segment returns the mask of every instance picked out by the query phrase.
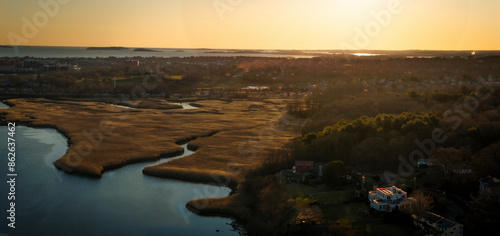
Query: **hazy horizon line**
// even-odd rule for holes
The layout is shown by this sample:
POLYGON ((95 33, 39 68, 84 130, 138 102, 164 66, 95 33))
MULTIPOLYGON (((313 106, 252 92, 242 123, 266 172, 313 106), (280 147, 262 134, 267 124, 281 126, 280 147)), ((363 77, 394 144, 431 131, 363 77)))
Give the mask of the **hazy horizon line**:
POLYGON ((120 47, 134 49, 140 48, 155 49, 173 49, 210 50, 262 50, 269 51, 273 50, 280 51, 457 51, 500 51, 500 49, 273 49, 251 48, 221 48, 199 47, 191 47, 193 48, 185 47, 159 47, 137 46, 123 46, 119 45, 101 46, 71 46, 49 45, 18 45, 0 44, 0 47, 56 47, 79 48, 89 48, 93 47, 104 48, 120 47))

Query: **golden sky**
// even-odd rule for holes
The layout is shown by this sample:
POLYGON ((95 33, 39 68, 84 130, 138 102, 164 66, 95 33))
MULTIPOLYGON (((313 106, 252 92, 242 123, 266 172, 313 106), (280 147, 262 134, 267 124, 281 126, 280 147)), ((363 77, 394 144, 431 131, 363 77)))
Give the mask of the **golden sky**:
POLYGON ((172 48, 290 49, 373 49, 396 50, 414 49, 443 50, 500 50, 500 0, 494 0, 83 0, 1 0, 0 5, 0 45, 87 46, 161 47, 172 48))

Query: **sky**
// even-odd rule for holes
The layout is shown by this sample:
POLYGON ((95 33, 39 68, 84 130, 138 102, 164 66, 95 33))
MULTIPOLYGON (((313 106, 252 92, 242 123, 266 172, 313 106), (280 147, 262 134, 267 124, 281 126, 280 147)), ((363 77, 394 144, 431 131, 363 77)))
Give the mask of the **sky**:
POLYGON ((358 49, 381 50, 500 50, 500 0, 494 0, 83 0, 0 0, 0 45, 69 46, 108 46, 174 48, 260 49, 358 49))

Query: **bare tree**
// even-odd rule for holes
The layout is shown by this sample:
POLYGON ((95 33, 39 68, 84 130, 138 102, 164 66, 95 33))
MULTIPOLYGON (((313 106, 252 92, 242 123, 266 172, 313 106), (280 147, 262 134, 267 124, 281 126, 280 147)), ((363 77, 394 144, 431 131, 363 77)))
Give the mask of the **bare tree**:
POLYGON ((434 200, 432 196, 424 193, 423 191, 419 190, 415 190, 410 196, 408 199, 405 199, 405 203, 404 211, 411 215, 413 215, 420 216, 423 212, 428 211, 431 209, 434 203, 434 200))

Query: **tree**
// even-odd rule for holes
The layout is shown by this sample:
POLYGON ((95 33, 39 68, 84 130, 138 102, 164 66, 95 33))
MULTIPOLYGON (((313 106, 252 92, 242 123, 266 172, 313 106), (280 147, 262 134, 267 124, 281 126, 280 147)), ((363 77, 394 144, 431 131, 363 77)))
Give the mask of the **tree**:
POLYGON ((397 90, 398 86, 398 84, 396 83, 392 83, 391 86, 390 92, 391 90, 391 92, 395 92, 397 90))
POLYGON ((419 93, 416 89, 409 89, 411 90, 407 91, 406 95, 410 97, 411 98, 415 98, 413 99, 423 97, 423 95, 419 93))
POLYGON ((345 166, 343 162, 339 160, 335 160, 327 164, 326 169, 325 178, 326 176, 326 181, 333 185, 334 186, 338 186, 342 181, 342 177, 345 175, 346 171, 345 166))
POLYGON ((283 187, 274 176, 258 176, 251 177, 242 182, 239 193, 234 195, 235 210, 241 212, 242 221, 245 222, 248 235, 284 235, 287 225, 291 220, 295 218, 295 213, 294 202, 284 190, 283 187))
POLYGON ((500 189, 496 188, 486 188, 478 193, 478 196, 471 202, 469 206, 473 213, 480 215, 483 220, 491 222, 500 223, 500 189))
POLYGON ((421 216, 422 212, 428 211, 433 207, 434 201, 433 197, 430 195, 424 193, 423 191, 419 190, 415 190, 410 196, 408 199, 405 199, 405 207, 402 209, 406 212, 411 215, 421 216))
POLYGON ((358 144, 355 148, 351 149, 351 162, 359 165, 363 164, 366 168, 375 170, 382 169, 392 164, 393 160, 390 156, 388 152, 387 146, 383 138, 379 137, 371 137, 365 139, 358 144))
POLYGON ((498 158, 500 155, 500 141, 496 141, 498 142, 492 144, 487 147, 480 150, 479 152, 475 153, 472 159, 472 162, 477 172, 482 175, 487 175, 500 176, 500 158, 498 158))
POLYGON ((441 147, 436 149, 436 151, 432 154, 430 158, 432 163, 442 166, 444 171, 447 178, 449 177, 454 166, 455 167, 462 167, 464 164, 464 154, 468 153, 469 151, 465 148, 463 148, 457 149, 453 147, 445 148, 441 147))
POLYGON ((491 235, 491 232, 500 232, 500 190, 493 188, 494 189, 488 188, 479 192, 476 198, 471 201, 468 205, 470 212, 463 220, 465 224, 469 230, 469 232, 473 232, 477 235, 491 235))

